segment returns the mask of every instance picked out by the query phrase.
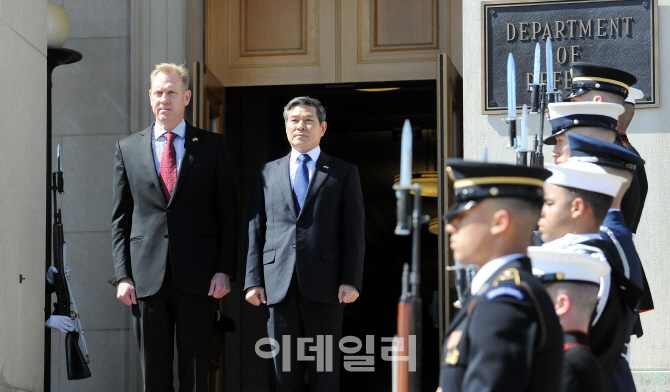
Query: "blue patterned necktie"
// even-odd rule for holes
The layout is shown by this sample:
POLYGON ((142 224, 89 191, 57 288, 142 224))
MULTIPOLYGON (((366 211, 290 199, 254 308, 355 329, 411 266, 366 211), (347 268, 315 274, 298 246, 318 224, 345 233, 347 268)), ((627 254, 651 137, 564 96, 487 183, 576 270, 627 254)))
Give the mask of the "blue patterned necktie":
POLYGON ((299 166, 296 172, 294 180, 294 184, 293 189, 297 208, 299 213, 301 211, 306 194, 309 182, 309 172, 307 166, 307 162, 311 159, 309 155, 305 154, 302 154, 296 158, 299 160, 299 166))

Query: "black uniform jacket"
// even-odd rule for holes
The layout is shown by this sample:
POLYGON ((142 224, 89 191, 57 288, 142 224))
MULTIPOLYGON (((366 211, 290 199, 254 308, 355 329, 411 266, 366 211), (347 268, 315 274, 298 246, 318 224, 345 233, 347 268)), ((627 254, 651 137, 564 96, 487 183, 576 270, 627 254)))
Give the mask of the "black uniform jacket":
POLYGON ((588 336, 584 332, 578 331, 567 331, 564 336, 564 346, 565 354, 563 372, 563 386, 561 392, 608 392, 610 388, 603 370, 591 350, 589 346, 588 336))
POLYGON ((440 387, 443 392, 530 391, 552 392, 560 390, 563 364, 563 333, 550 298, 539 280, 531 274, 531 260, 524 257, 510 261, 492 275, 477 294, 466 299, 462 308, 454 318, 445 336, 441 368, 440 387))
MULTIPOLYGON (((640 220, 648 191, 648 181, 644 165, 638 165, 630 186, 621 202, 621 209, 627 226, 632 233, 636 233, 640 220)), ((636 149, 630 144, 625 134, 619 136, 621 136, 623 146, 630 151, 638 155, 640 155, 636 149)))
POLYGON ((609 380, 612 378, 624 348, 625 342, 629 340, 630 332, 630 319, 632 312, 642 295, 642 290, 625 277, 617 254, 608 241, 598 239, 581 242, 582 244, 596 247, 602 251, 611 267, 611 282, 606 304, 603 311, 599 316, 594 311, 594 318, 598 317, 595 323, 591 325, 588 332, 590 340, 590 346, 609 380))

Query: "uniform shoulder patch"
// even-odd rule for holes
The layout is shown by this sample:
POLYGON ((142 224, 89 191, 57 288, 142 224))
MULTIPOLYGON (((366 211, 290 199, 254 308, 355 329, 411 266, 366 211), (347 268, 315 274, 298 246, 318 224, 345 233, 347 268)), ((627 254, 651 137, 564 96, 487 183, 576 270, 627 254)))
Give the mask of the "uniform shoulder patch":
POLYGON ((488 300, 491 300, 501 296, 510 296, 515 298, 518 300, 523 300, 525 297, 524 293, 518 288, 514 286, 502 285, 485 292, 487 293, 485 295, 488 300))
POLYGON ((521 282, 520 275, 518 269, 514 268, 507 268, 498 275, 494 281, 493 284, 494 287, 497 287, 498 285, 511 284, 518 286, 521 282))

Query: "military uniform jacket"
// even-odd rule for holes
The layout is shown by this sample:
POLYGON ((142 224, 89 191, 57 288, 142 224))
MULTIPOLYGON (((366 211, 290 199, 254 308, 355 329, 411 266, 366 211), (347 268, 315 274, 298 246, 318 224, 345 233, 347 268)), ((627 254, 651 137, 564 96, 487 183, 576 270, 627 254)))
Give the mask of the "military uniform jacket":
POLYGON ((605 392, 609 391, 609 386, 605 374, 589 346, 588 336, 584 332, 578 331, 567 331, 564 336, 564 348, 565 354, 563 372, 563 384, 561 392, 605 392))
POLYGON ((630 280, 644 291, 639 308, 640 312, 654 309, 653 300, 644 269, 634 244, 631 231, 626 226, 623 214, 620 210, 610 209, 607 214, 601 228, 601 234, 602 238, 612 243, 620 257, 624 274, 630 280))
POLYGON ((537 278, 532 275, 530 258, 520 257, 507 262, 486 281, 476 295, 470 295, 452 322, 445 338, 441 368, 440 387, 443 392, 530 391, 554 392, 560 389, 562 375, 563 353, 563 333, 550 298, 537 278))
POLYGON ((625 277, 622 271, 616 254, 610 243, 601 239, 591 239, 580 244, 600 249, 607 259, 612 269, 611 276, 611 283, 607 290, 606 302, 601 312, 597 307, 592 324, 588 331, 591 342, 590 346, 609 380, 613 377, 618 362, 630 335, 630 325, 631 311, 637 304, 641 295, 641 291, 638 287, 625 277))
MULTIPOLYGON (((622 199, 621 208, 627 226, 632 233, 636 233, 640 220, 648 191, 648 181, 644 165, 637 165, 635 173, 629 188, 622 199)), ((629 142, 626 135, 621 134, 622 144, 625 148, 639 156, 638 152, 629 142)))

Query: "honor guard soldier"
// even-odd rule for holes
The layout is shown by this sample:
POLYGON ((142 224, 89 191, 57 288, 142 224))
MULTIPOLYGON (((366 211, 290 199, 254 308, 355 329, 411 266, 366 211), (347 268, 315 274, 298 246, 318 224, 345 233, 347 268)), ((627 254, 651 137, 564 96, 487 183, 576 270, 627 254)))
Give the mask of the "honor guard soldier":
POLYGON ((533 266, 533 274, 539 277, 551 297, 564 332, 564 358, 562 388, 560 392, 608 392, 609 388, 607 377, 589 346, 588 327, 597 301, 600 279, 610 274, 610 268, 608 264, 587 255, 559 250, 548 250, 537 247, 532 247, 527 251, 533 266))
POLYGON ((552 103, 548 105, 549 120, 552 128, 552 135, 543 140, 545 144, 554 146, 551 155, 557 164, 565 163, 570 156, 569 144, 567 137, 568 131, 578 133, 607 142, 612 143, 616 140, 618 118, 625 111, 621 104, 589 102, 569 103, 552 103))
MULTIPOLYGON (((639 337, 643 334, 638 311, 647 311, 653 309, 653 302, 642 264, 633 241, 632 234, 627 228, 620 210, 621 200, 628 187, 628 183, 624 183, 607 214, 601 226, 601 234, 602 238, 611 242, 619 255, 620 263, 619 268, 635 285, 643 289, 643 296, 640 304, 633 309, 630 316, 630 331, 639 337)), ((644 165, 644 160, 637 155, 618 145, 604 142, 577 134, 569 134, 569 139, 571 154, 569 161, 585 161, 594 163, 600 166, 609 173, 623 177, 630 181, 638 167, 644 165)), ((626 358, 631 358, 628 346, 631 337, 627 338, 622 359, 621 357, 612 383, 612 391, 635 391, 632 375, 626 358)))
MULTIPOLYGON (((572 83, 570 92, 563 101, 576 102, 599 102, 614 103, 623 105, 629 94, 639 94, 636 92, 630 93, 631 88, 637 81, 635 76, 625 71, 597 64, 581 62, 576 62, 571 65, 572 83)), ((626 222, 631 232, 635 233, 640 220, 648 188, 646 173, 638 171, 631 184, 629 190, 624 198, 622 211, 626 222)), ((620 135, 617 139, 617 143, 623 143, 620 135)))
POLYGON ((571 86, 571 91, 563 100, 567 102, 583 101, 608 102, 622 104, 628 95, 631 86, 637 83, 637 78, 633 75, 625 71, 614 68, 592 63, 582 62, 574 62, 571 66, 571 73, 572 77, 571 86))
MULTIPOLYGON (((640 165, 637 169, 632 182, 632 191, 626 194, 622 203, 625 205, 638 205, 639 209, 635 218, 630 225, 634 234, 639 223, 646 198, 648 190, 648 182, 645 167, 640 165), (635 183, 639 183, 639 193, 635 187, 635 183)), ((619 137, 623 146, 628 150, 638 155, 640 155, 636 148, 629 142, 626 132, 634 115, 635 111, 636 100, 644 98, 644 93, 640 90, 631 86, 629 94, 624 103, 625 112, 619 117, 619 137)), ((646 301, 643 297, 643 303, 646 301)))
POLYGON ((641 290, 627 279, 617 266, 618 255, 609 242, 602 239, 600 233, 600 227, 613 201, 626 179, 608 173, 602 168, 592 163, 569 161, 561 165, 549 167, 553 174, 547 181, 541 217, 538 223, 545 249, 561 249, 587 254, 606 262, 612 267, 611 274, 601 281, 601 292, 589 333, 593 352, 598 359, 609 380, 611 380, 627 339, 630 333, 629 316, 636 305, 641 295, 641 290))
POLYGON ((530 260, 525 254, 542 205, 544 181, 551 173, 541 168, 465 161, 450 159, 446 170, 453 181, 456 201, 446 213, 447 229, 455 261, 479 267, 460 309, 447 331, 443 349, 439 391, 449 392, 512 391, 533 391, 554 392, 560 389, 563 357, 561 328, 549 296, 538 279, 532 275, 530 260))

